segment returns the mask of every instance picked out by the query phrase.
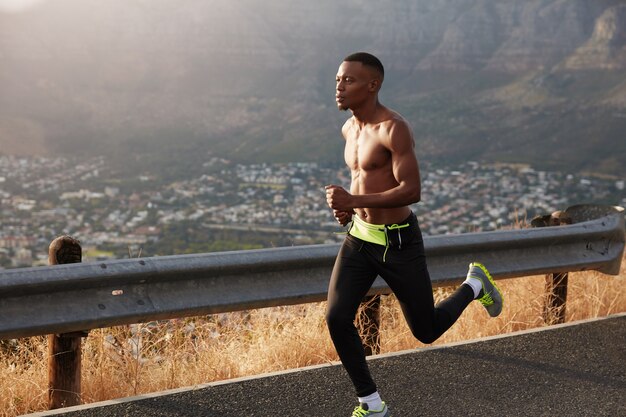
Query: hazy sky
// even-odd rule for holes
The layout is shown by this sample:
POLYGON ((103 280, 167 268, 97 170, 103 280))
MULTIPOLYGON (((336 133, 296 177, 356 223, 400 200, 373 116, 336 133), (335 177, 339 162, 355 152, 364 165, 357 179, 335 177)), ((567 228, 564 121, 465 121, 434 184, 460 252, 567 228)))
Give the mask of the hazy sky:
POLYGON ((25 11, 34 7, 48 0, 0 0, 0 12, 20 12, 25 11))

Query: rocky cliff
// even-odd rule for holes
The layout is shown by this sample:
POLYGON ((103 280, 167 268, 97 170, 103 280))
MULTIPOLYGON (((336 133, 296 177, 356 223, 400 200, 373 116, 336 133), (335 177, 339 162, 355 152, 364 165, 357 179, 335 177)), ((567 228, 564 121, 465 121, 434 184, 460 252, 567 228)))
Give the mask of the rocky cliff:
POLYGON ((626 166, 625 155, 607 164, 603 152, 591 155, 586 144, 626 151, 616 135, 622 130, 626 101, 626 4, 621 0, 381 0, 375 3, 362 0, 320 1, 201 0, 49 0, 21 13, 0 13, 0 152, 119 152, 120 148, 146 152, 171 142, 193 142, 193 152, 203 146, 235 157, 273 159, 334 158, 341 143, 336 141, 338 127, 345 115, 333 109, 333 77, 341 57, 356 50, 368 50, 380 56, 388 71, 382 98, 412 121, 421 150, 426 157, 459 158, 476 148, 475 156, 547 162, 536 146, 525 146, 536 137, 558 154, 567 141, 566 163, 578 170, 604 166, 626 166))

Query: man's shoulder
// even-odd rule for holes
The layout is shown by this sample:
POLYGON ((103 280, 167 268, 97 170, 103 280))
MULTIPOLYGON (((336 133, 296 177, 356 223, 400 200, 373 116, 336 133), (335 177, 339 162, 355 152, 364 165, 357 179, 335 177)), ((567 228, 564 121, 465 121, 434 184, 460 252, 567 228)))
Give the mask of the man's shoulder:
POLYGON ((354 122, 354 116, 352 116, 345 121, 341 129, 342 135, 343 133, 344 138, 347 137, 347 134, 351 127, 353 126, 354 122))
POLYGON ((397 130, 403 131, 407 130, 411 130, 410 126, 406 119, 401 115, 397 112, 392 110, 388 110, 388 113, 384 120, 380 124, 380 128, 390 134, 397 130))

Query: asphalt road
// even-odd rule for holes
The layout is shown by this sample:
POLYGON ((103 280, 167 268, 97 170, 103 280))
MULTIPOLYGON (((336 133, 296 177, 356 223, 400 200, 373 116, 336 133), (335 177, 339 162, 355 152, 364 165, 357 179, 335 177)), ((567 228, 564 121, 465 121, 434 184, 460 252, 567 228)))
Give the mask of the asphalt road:
MULTIPOLYGON (((626 416, 626 313, 610 318, 478 341, 374 358, 369 363, 384 400, 389 404, 392 417, 447 416, 626 416)), ((98 417, 147 416, 202 417, 348 417, 356 403, 351 385, 342 367, 330 365, 322 367, 243 380, 146 398, 103 403, 96 407, 81 407, 79 411, 64 411, 36 413, 30 416, 98 417)))

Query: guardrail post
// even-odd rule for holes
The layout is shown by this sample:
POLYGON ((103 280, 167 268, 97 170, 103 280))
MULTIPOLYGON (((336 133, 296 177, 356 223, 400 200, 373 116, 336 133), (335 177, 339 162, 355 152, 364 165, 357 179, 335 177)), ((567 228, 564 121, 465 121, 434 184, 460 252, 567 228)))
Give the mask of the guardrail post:
POLYGON ((380 309, 381 295, 366 296, 361 304, 357 318, 357 326, 362 339, 366 355, 368 356, 380 353, 380 335, 379 331, 380 325, 380 309))
MULTIPOLYGON (((75 332, 48 336, 48 352, 49 356, 48 373, 49 382, 48 397, 49 410, 81 404, 81 347, 82 337, 87 336, 87 332, 75 332)), ((80 263, 82 259, 82 250, 79 241, 68 236, 64 236, 54 239, 49 247, 49 265, 80 263)))
MULTIPOLYGON (((564 323, 565 319, 568 281, 568 273, 554 273, 546 275, 546 296, 543 313, 544 323, 548 325, 564 323)), ((531 221, 531 225, 535 227, 546 227, 572 224, 572 218, 564 211, 557 211, 549 215, 535 218, 531 221)))

